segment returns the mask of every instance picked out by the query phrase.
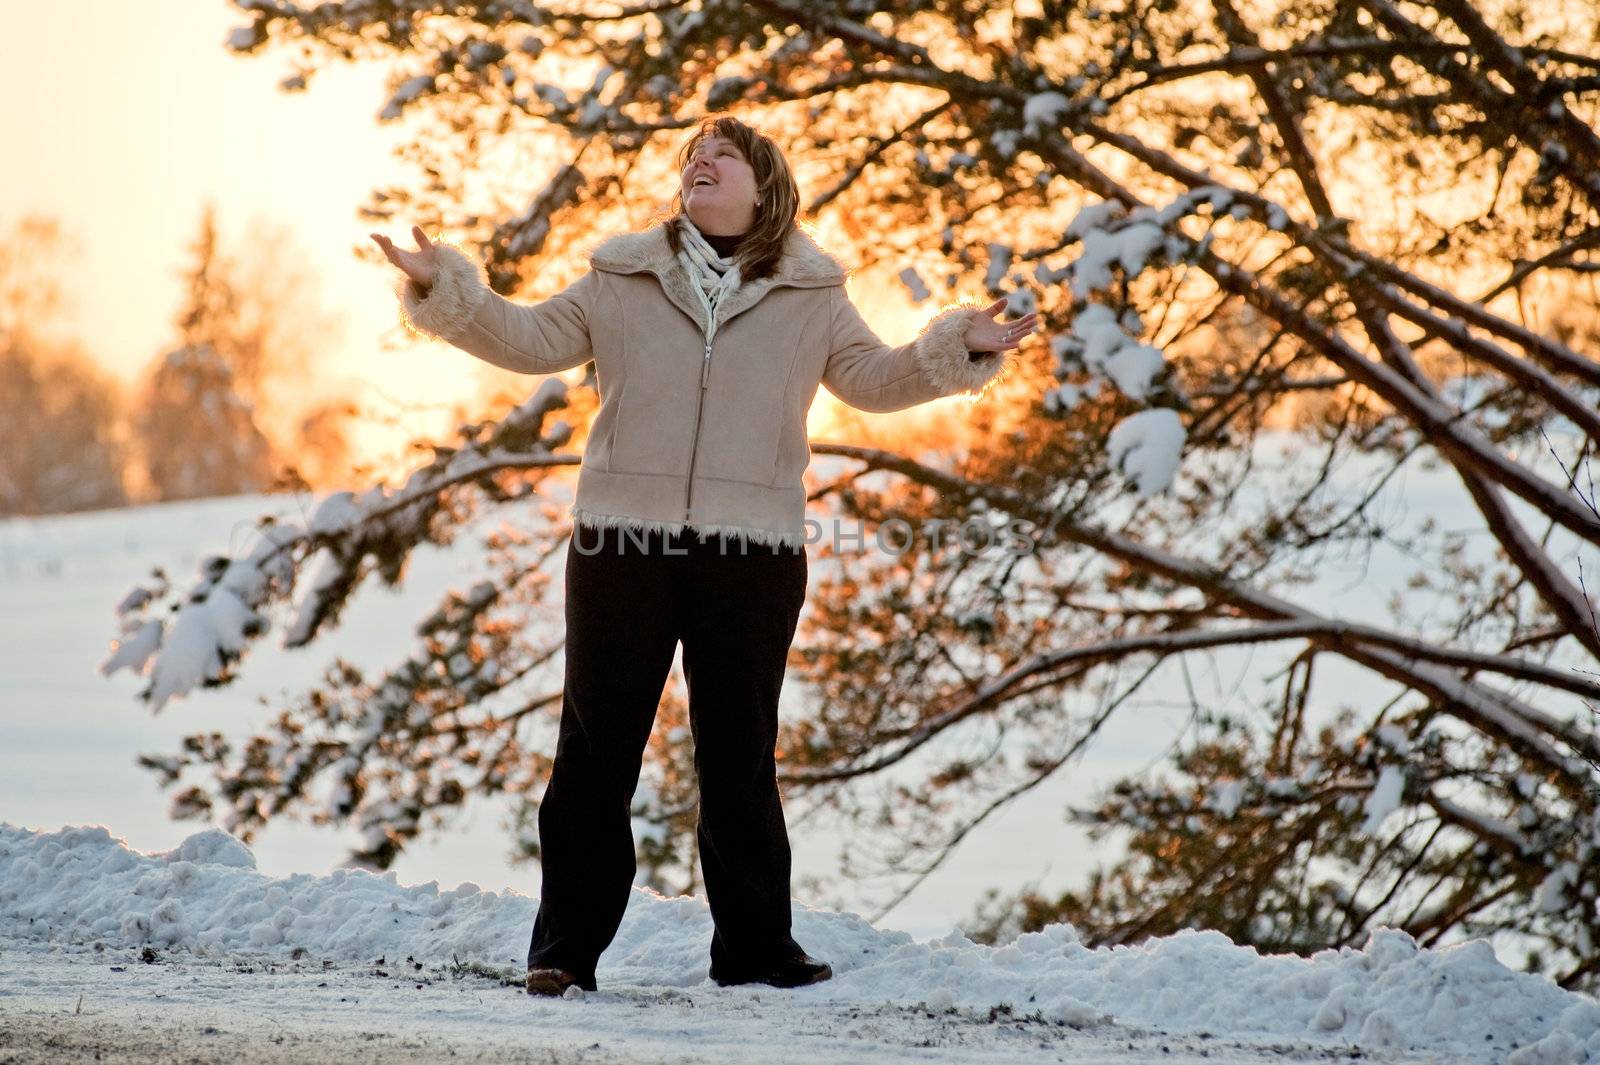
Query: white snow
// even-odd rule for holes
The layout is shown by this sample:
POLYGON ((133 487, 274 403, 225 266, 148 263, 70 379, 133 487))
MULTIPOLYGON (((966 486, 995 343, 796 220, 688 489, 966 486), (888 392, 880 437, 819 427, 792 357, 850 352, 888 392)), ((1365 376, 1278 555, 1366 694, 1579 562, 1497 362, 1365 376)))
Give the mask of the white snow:
POLYGON ((1071 289, 1076 298, 1083 299, 1091 292, 1108 287, 1112 281, 1111 267, 1118 264, 1129 277, 1143 272, 1151 254, 1165 244, 1168 235, 1162 227, 1152 222, 1137 222, 1112 232, 1093 228, 1081 232, 1082 252, 1074 262, 1071 289))
POLYGON ((1236 780, 1219 782, 1213 786, 1208 797, 1208 806, 1226 818, 1231 818, 1236 813, 1244 794, 1244 782, 1236 780))
POLYGON ((302 577, 300 593, 297 598, 294 616, 286 628, 284 638, 292 643, 304 642, 308 634, 316 612, 320 607, 326 593, 342 579, 345 569, 330 549, 325 547, 319 549, 304 567, 306 576, 302 577))
POLYGON ((1386 723, 1375 729, 1375 736, 1386 748, 1402 756, 1408 754, 1411 749, 1411 743, 1404 729, 1391 723, 1386 723))
POLYGON ((1026 133, 1031 136, 1038 135, 1041 126, 1054 126, 1070 105, 1070 100, 1063 94, 1052 90, 1032 95, 1024 104, 1023 114, 1026 133))
POLYGON ((160 646, 163 630, 162 622, 152 620, 127 619, 122 637, 113 642, 111 653, 99 668, 102 675, 109 676, 119 670, 126 669, 135 673, 142 673, 148 661, 160 646))
POLYGON ((1079 356, 1087 370, 1108 377, 1127 397, 1141 401, 1147 399, 1151 388, 1166 366, 1161 351, 1134 339, 1125 333, 1114 312, 1104 304, 1088 304, 1076 316, 1071 327, 1071 335, 1080 342, 1079 356))
MULTIPOLYGON (((209 678, 220 676, 225 669, 224 654, 242 652, 247 642, 243 630, 256 615, 238 599, 229 588, 217 587, 204 600, 187 602, 182 605, 163 640, 161 650, 150 673, 152 710, 159 710, 173 697, 198 687, 209 678)), ((118 655, 107 661, 102 671, 108 673, 112 663, 122 657, 118 655)))
POLYGON ((380 120, 387 121, 397 119, 401 114, 406 104, 415 100, 434 85, 434 75, 422 74, 411 77, 401 83, 379 113, 380 120))
POLYGON ((1172 483, 1180 463, 1186 432, 1176 412, 1165 408, 1155 408, 1130 414, 1113 428, 1107 439, 1108 459, 1133 482, 1139 495, 1148 496, 1163 490, 1172 483))
POLYGON ((997 242, 990 242, 987 247, 989 260, 984 283, 987 290, 991 292, 998 291, 1011 264, 1014 252, 1011 246, 997 242))
POLYGON ((1017 288, 1005 294, 1006 304, 1004 313, 1014 318, 1019 318, 1035 312, 1038 306, 1037 295, 1029 288, 1017 288))
POLYGON ((336 491, 328 494, 319 502, 308 524, 308 531, 315 534, 332 534, 344 532, 356 526, 364 515, 366 509, 357 504, 355 493, 348 491, 336 491))
MULTIPOLYGON (((1069 925, 1056 924, 996 948, 975 944, 958 932, 926 941, 875 928, 857 916, 795 904, 795 938, 835 966, 834 980, 786 994, 797 1005, 837 1009, 892 1006, 984 1011, 999 1007, 1048 1022, 1084 1027, 1121 1026, 1244 1040, 1297 1040, 1314 1047, 1395 1048, 1466 1062, 1505 1060, 1505 1049, 1518 1045, 1525 1061, 1600 1062, 1600 1004, 1501 965, 1483 940, 1430 951, 1400 931, 1378 930, 1361 949, 1325 950, 1312 956, 1262 955, 1215 932, 1184 932, 1132 946, 1090 950, 1069 925)), ((318 958, 331 965, 362 966, 377 958, 412 958, 417 968, 459 960, 520 972, 537 901, 514 891, 487 891, 472 883, 401 885, 395 876, 341 868, 326 876, 298 874, 277 880, 259 873, 249 849, 216 828, 197 833, 169 852, 139 853, 99 825, 38 831, 0 822, 0 947, 136 950, 148 945, 194 961, 318 958)), ((748 991, 715 989, 705 973, 711 924, 703 897, 666 898, 635 887, 620 931, 596 973, 602 988, 674 988, 730 998, 748 991)), ((0 996, 17 992, 15 969, 0 978, 0 996)), ((747 1022, 743 1037, 760 1047, 761 1026, 747 1022)), ((1019 1044, 1016 1060, 1032 1060, 1019 1044)))
POLYGON ((224 40, 224 46, 230 50, 245 51, 251 48, 262 39, 255 26, 236 27, 230 30, 224 40))
POLYGON ((1575 863, 1565 862, 1558 866, 1544 879, 1536 893, 1534 901, 1535 909, 1544 913, 1557 913, 1568 906, 1567 893, 1578 885, 1581 875, 1579 868, 1575 863))
POLYGON ((1048 414, 1059 415, 1074 409, 1083 397, 1084 391, 1075 385, 1064 384, 1045 392, 1042 398, 1044 408, 1048 414))
POLYGON ((1069 240, 1081 239, 1090 232, 1102 228, 1121 213, 1122 205, 1114 200, 1104 200, 1082 208, 1065 229, 1064 236, 1069 240))
POLYGON ((908 266, 899 273, 898 278, 906 286, 914 303, 919 303, 931 297, 931 291, 915 268, 908 266))
POLYGON ((1365 819, 1362 828, 1363 833, 1370 835, 1376 832, 1384 820, 1399 807, 1405 785, 1405 773, 1399 765, 1391 763, 1382 765, 1375 785, 1369 794, 1364 807, 1365 819))

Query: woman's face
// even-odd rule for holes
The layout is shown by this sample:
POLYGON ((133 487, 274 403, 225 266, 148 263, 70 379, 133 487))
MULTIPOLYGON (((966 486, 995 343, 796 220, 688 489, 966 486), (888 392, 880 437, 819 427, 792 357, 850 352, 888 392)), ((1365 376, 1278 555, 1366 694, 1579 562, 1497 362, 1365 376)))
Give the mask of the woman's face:
POLYGON ((714 133, 698 144, 681 175, 684 211, 701 231, 717 235, 730 235, 746 232, 753 224, 758 199, 753 168, 734 143, 714 133))

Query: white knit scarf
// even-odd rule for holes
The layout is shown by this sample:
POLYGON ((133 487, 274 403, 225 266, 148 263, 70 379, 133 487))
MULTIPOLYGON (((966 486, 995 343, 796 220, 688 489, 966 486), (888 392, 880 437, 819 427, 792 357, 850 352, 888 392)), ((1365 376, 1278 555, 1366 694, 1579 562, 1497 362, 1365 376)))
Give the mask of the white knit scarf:
POLYGON ((680 216, 678 223, 681 239, 678 257, 687 272, 707 317, 705 339, 709 345, 714 338, 718 323, 717 310, 725 298, 740 287, 742 279, 736 257, 724 257, 718 254, 686 216, 680 216))

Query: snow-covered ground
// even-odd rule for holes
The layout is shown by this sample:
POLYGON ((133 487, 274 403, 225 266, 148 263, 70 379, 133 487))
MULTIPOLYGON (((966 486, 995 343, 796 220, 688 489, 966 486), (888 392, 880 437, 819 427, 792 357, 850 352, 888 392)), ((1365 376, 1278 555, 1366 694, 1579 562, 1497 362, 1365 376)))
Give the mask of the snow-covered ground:
POLYGON ((1215 933, 1185 933, 1126 948, 1089 950, 1062 924, 993 949, 954 935, 928 940, 874 928, 857 916, 795 907, 796 939, 835 965, 834 980, 803 989, 718 988, 705 975, 711 923, 703 900, 635 890, 619 934, 599 966, 599 991, 562 1000, 533 999, 516 987, 536 902, 526 895, 468 884, 401 885, 395 875, 352 871, 273 878, 258 872, 250 849, 218 829, 196 833, 168 852, 138 853, 101 826, 42 832, 0 823, 0 1052, 17 1061, 75 1060, 97 1050, 120 1061, 378 1059, 401 1062, 457 1058, 565 1062, 1097 1062, 1413 1061, 1564 1065, 1600 1061, 1600 1003, 1503 967, 1481 941, 1427 951, 1400 932, 1380 931, 1360 950, 1327 951, 1312 957, 1262 956, 1215 933))

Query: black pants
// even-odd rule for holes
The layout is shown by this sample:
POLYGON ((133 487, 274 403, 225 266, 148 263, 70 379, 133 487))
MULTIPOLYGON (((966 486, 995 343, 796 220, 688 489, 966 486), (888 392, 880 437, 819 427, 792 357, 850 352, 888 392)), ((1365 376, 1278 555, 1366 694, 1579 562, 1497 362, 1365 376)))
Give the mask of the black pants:
POLYGON ((719 972, 756 967, 800 950, 790 934, 790 849, 774 773, 780 687, 808 580, 804 547, 773 547, 686 530, 673 534, 576 524, 565 554, 566 628, 564 693, 553 769, 538 815, 543 880, 527 965, 567 969, 592 991, 596 964, 620 925, 637 869, 629 808, 656 711, 679 641, 682 645, 700 800, 697 832, 703 879, 715 928, 709 954, 719 972))

